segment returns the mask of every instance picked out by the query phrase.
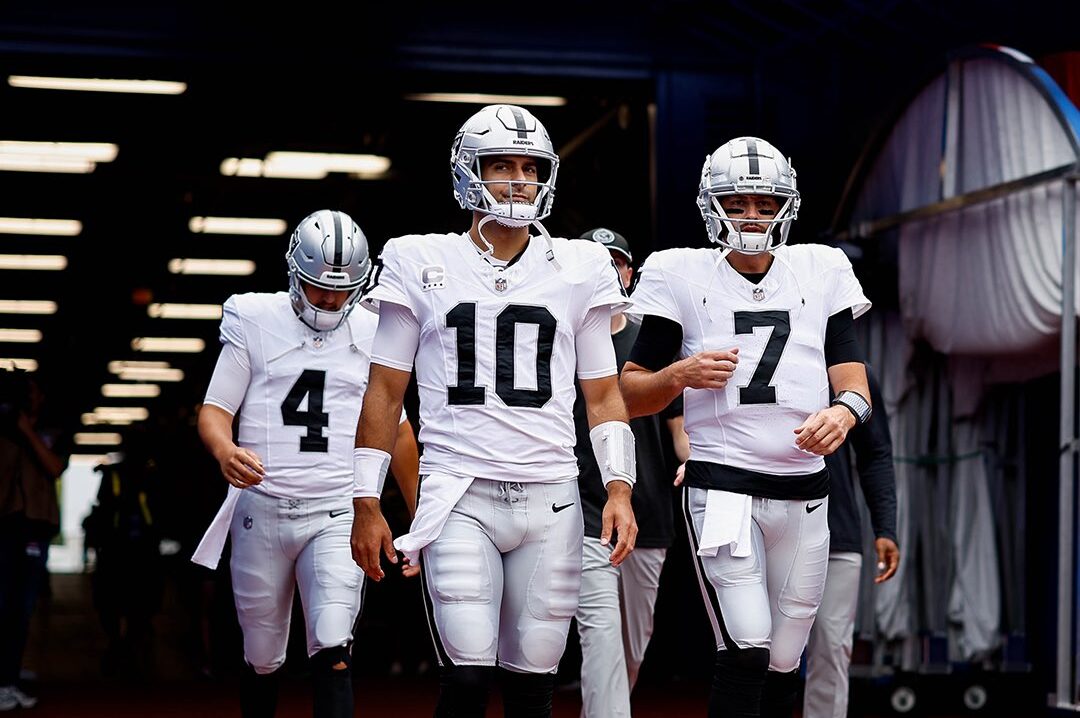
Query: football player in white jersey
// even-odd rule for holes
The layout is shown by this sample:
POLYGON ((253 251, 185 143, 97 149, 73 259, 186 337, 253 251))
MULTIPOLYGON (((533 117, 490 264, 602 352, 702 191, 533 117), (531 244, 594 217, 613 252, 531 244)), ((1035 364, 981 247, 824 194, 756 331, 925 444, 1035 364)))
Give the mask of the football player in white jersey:
POLYGON ((854 334, 853 320, 870 307, 845 255, 840 250, 813 244, 789 246, 785 243, 800 202, 794 170, 775 147, 761 139, 740 136, 706 157, 697 200, 715 249, 669 249, 652 254, 641 268, 634 299, 645 320, 621 379, 631 416, 654 413, 682 393, 691 450, 685 469, 684 508, 696 566, 717 642, 718 655, 709 707, 709 716, 792 716, 798 664, 822 596, 829 550, 827 518, 828 473, 823 458, 843 442, 849 429, 870 417, 866 372, 854 334), (838 396, 830 406, 829 385, 838 396))
MULTIPOLYGON (((273 717, 277 696, 276 670, 284 663, 295 584, 300 586, 314 686, 314 717, 337 718, 354 715, 350 667, 352 631, 362 603, 363 576, 350 557, 349 540, 353 518, 351 453, 359 400, 365 389, 376 321, 367 311, 353 312, 371 265, 366 237, 351 217, 340 211, 320 210, 301 220, 292 236, 286 256, 290 280, 289 292, 233 295, 224 305, 221 327, 222 348, 198 422, 199 433, 231 486, 228 496, 192 560, 215 568, 227 533, 232 538, 231 577, 247 665, 241 689, 241 708, 244 718, 273 717), (234 443, 232 425, 238 411, 240 415, 238 438, 234 443)), ((414 492, 417 479, 417 450, 410 423, 400 414, 388 419, 394 457, 394 474, 408 494, 414 492)))
POLYGON ((412 574, 422 558, 424 590, 442 681, 436 716, 484 716, 490 681, 499 676, 507 717, 550 716, 553 679, 578 601, 583 537, 572 414, 577 376, 587 401, 592 442, 608 493, 601 544, 618 537, 610 561, 618 565, 633 548, 637 528, 629 500, 635 474, 633 439, 618 386, 610 317, 629 303, 607 251, 600 244, 551 238, 539 223, 551 210, 559 161, 545 127, 527 110, 507 104, 485 107, 466 122, 452 144, 451 165, 455 197, 473 216, 467 232, 393 238, 386 244, 363 301, 380 312, 369 385, 357 430, 354 557, 370 578, 381 579, 380 553, 396 563, 395 547, 404 553, 412 574), (420 393, 422 459, 418 509, 409 533, 393 542, 378 504, 393 437, 385 422, 397 411, 414 368, 420 393), (541 236, 530 236, 529 226, 536 225, 541 236))

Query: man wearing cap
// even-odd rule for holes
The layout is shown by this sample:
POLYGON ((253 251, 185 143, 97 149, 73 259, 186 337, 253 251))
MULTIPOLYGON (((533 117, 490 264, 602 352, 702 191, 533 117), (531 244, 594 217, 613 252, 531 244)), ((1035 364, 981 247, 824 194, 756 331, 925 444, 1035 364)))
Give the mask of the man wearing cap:
MULTIPOLYGON (((581 686, 584 718, 630 716, 630 696, 653 629, 653 612, 663 562, 674 535, 670 491, 671 472, 666 466, 664 444, 671 440, 678 461, 685 461, 689 452, 679 398, 659 414, 632 419, 630 425, 635 437, 638 474, 632 501, 639 528, 636 550, 618 567, 612 566, 607 555, 611 550, 594 541, 585 541, 580 601, 576 616, 582 648, 581 686)), ((590 442, 585 403, 579 390, 574 410, 581 499, 587 537, 599 537, 606 495, 590 442)), ((625 288, 629 288, 634 271, 630 245, 622 235, 607 228, 595 228, 580 237, 606 245, 625 288)), ((621 314, 612 316, 611 333, 620 372, 637 337, 640 323, 621 314)))

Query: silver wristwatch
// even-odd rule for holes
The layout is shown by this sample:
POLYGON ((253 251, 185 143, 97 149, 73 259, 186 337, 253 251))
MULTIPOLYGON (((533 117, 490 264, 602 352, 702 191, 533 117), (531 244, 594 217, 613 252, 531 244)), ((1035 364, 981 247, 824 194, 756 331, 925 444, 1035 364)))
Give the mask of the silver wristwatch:
POLYGON ((832 402, 833 406, 839 404, 844 406, 853 413, 856 419, 858 424, 864 424, 870 419, 872 412, 871 404, 857 392, 846 390, 839 393, 832 402))

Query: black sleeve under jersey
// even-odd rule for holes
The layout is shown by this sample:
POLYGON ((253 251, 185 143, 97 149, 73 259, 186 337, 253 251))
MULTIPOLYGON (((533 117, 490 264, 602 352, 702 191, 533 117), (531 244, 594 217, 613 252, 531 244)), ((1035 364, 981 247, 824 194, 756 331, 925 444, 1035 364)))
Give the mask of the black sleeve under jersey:
POLYGON ((864 361, 855 331, 852 310, 847 308, 829 317, 827 324, 824 349, 826 365, 828 367, 843 363, 864 361))
POLYGON ((677 355, 682 344, 683 337, 681 325, 673 320, 654 315, 645 315, 635 343, 631 350, 628 360, 650 371, 659 371, 671 364, 677 355))

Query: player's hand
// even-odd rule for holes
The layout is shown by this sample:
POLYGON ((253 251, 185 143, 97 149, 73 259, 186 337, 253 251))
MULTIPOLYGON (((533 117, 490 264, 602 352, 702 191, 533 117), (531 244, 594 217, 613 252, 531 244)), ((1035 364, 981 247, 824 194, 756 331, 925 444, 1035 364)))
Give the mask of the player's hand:
POLYGON ((846 406, 836 405, 810 415, 794 432, 796 436, 796 446, 804 451, 822 456, 829 455, 836 451, 846 438, 849 430, 855 426, 855 417, 846 406))
POLYGON ((402 561, 402 573, 404 577, 409 578, 415 577, 421 573, 421 567, 419 563, 413 565, 407 556, 402 561))
POLYGON ((261 461, 257 454, 247 449, 234 445, 224 456, 219 459, 220 468, 224 477, 228 483, 240 489, 244 489, 259 484, 265 476, 265 470, 261 461))
POLYGON ((891 539, 883 537, 875 539, 875 548, 878 559, 877 569, 879 573, 873 581, 878 584, 890 579, 894 576, 898 568, 900 556, 899 550, 897 544, 891 539))
POLYGON ((385 575, 380 562, 380 550, 392 564, 398 563, 391 532, 382 512, 380 503, 377 498, 354 499, 354 518, 351 536, 351 549, 353 559, 367 577, 378 583, 385 575))
POLYGON ((678 381, 682 386, 697 389, 723 389, 734 372, 738 361, 738 347, 729 350, 700 352, 678 362, 674 365, 678 381))
POLYGON ((676 471, 675 475, 674 484, 677 487, 682 485, 685 477, 685 473, 686 463, 684 462, 679 465, 676 471))
POLYGON ((634 549, 638 528, 630 500, 632 487, 624 481, 614 480, 608 483, 608 497, 603 510, 600 544, 608 547, 613 531, 618 535, 617 543, 610 557, 611 565, 617 567, 634 549))

